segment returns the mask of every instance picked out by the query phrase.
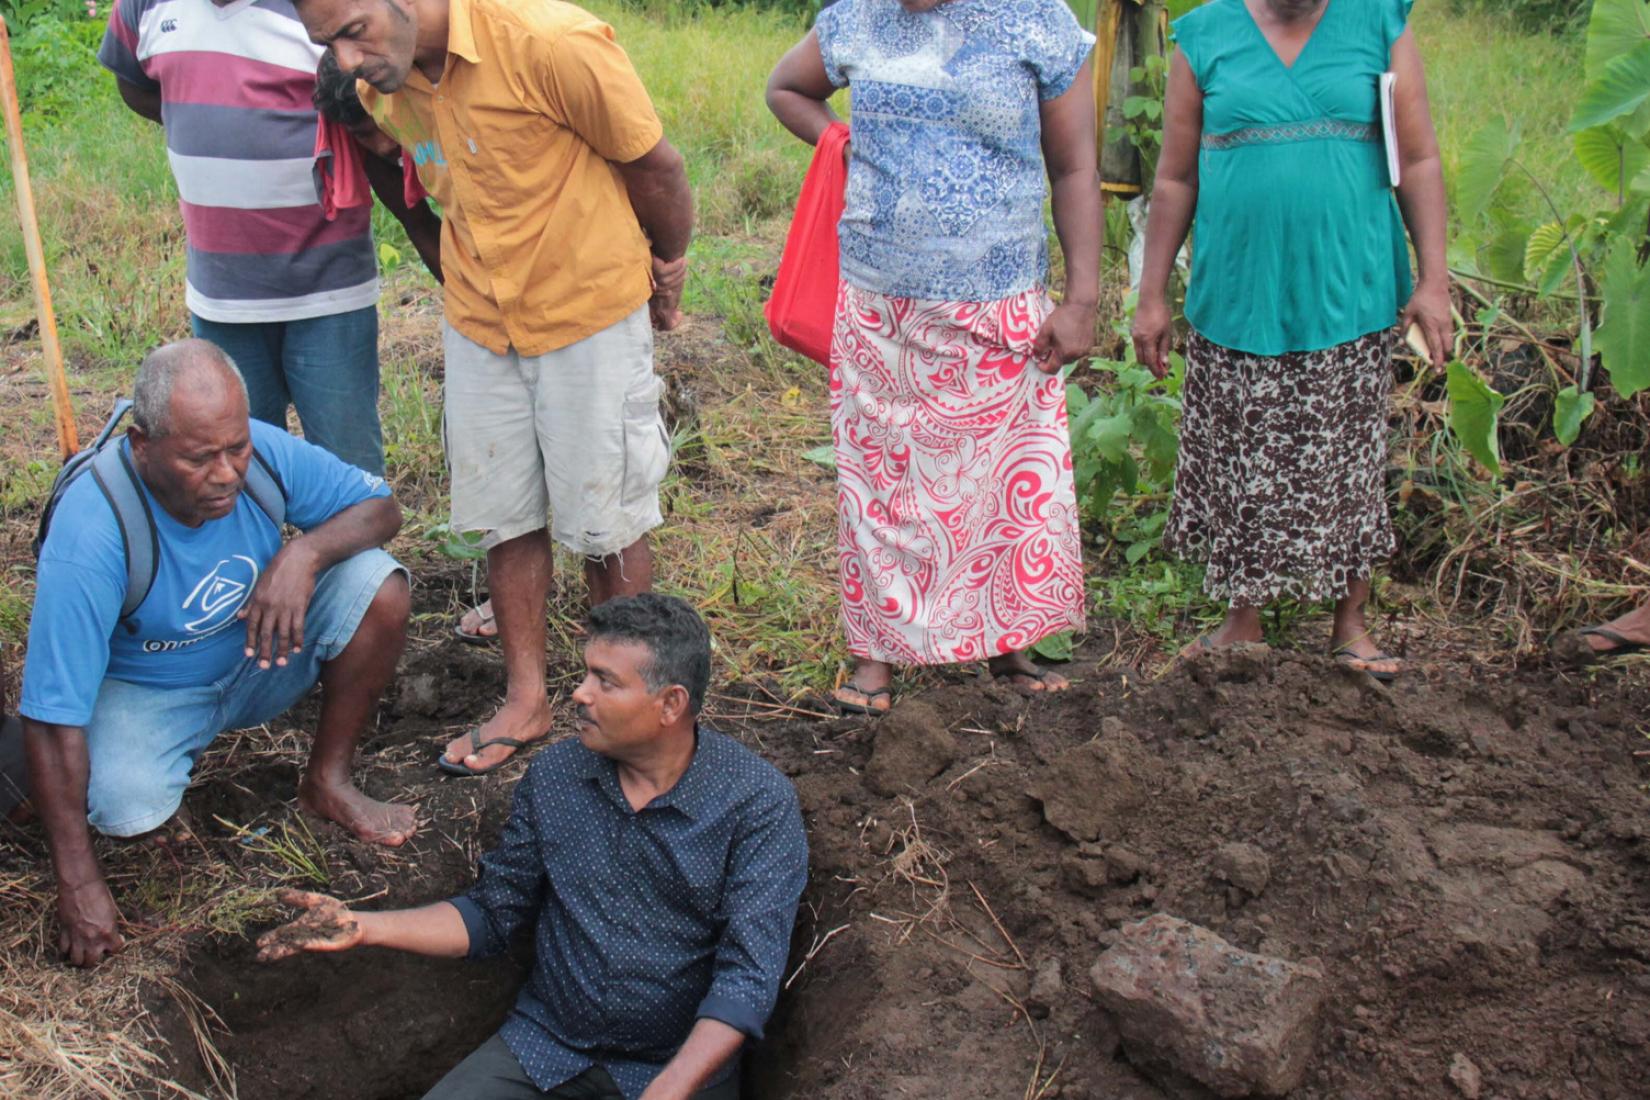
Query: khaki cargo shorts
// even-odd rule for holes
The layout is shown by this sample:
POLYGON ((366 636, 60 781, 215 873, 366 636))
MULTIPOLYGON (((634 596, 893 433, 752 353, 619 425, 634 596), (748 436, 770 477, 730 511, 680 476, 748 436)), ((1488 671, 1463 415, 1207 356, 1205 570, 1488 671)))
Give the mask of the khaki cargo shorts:
POLYGON ((616 554, 662 522, 658 490, 670 464, 670 446, 659 408, 664 385, 653 369, 653 334, 645 305, 623 320, 570 346, 534 357, 492 353, 444 323, 445 377, 444 440, 451 482, 451 526, 456 532, 487 531, 489 546, 544 528, 548 513, 552 540, 572 551, 593 558, 616 554))

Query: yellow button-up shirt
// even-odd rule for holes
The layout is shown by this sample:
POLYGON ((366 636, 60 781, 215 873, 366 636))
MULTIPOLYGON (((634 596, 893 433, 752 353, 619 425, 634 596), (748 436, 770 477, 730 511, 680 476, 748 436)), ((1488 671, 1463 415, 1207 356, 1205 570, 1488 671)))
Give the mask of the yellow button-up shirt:
POLYGON ((441 253, 447 321, 462 334, 499 355, 513 347, 522 355, 538 355, 575 343, 631 314, 651 297, 651 253, 615 164, 636 160, 660 142, 663 130, 647 93, 609 26, 572 4, 551 0, 450 0, 447 61, 439 84, 432 84, 415 66, 401 90, 387 96, 361 84, 361 101, 386 132, 411 151, 423 185, 444 209, 441 253))

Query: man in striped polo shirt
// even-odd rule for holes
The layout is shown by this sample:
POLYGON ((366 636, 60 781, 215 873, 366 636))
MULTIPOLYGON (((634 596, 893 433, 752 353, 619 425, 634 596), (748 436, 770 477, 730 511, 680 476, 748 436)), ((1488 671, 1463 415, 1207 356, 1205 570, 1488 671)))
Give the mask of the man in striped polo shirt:
POLYGON ((319 205, 312 171, 317 121, 311 99, 321 48, 312 45, 288 0, 116 0, 99 56, 130 109, 163 125, 187 237, 186 299, 194 333, 226 350, 244 375, 254 418, 285 427, 288 404, 296 407, 306 437, 354 466, 382 475, 384 466, 378 411, 377 272, 370 231, 370 206, 346 207, 329 222, 319 205))

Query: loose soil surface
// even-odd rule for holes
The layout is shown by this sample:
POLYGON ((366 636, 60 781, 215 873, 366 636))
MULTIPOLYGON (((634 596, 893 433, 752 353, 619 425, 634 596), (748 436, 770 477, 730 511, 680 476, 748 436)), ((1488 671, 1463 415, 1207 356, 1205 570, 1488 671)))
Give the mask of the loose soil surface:
MULTIPOLYGON (((1034 698, 961 674, 912 690, 885 719, 757 718, 712 716, 791 775, 800 791, 811 844, 812 876, 795 934, 789 979, 767 1039, 746 1060, 747 1095, 761 1100, 1000 1097, 1130 1100, 1205 1095, 1138 1070, 1089 991, 1087 971, 1121 925, 1161 911, 1204 925, 1246 950, 1320 963, 1331 992, 1300 1099, 1369 1100, 1459 1096, 1448 1069, 1461 1054, 1481 1071, 1483 1098, 1639 1098, 1650 1075, 1650 855, 1643 676, 1612 670, 1573 680, 1539 668, 1509 675, 1423 661, 1390 690, 1317 656, 1250 648, 1200 657, 1145 682, 1080 650, 1070 693, 1034 698)), ((182 980, 223 1018, 216 1044, 235 1072, 242 1099, 386 1100, 416 1097, 498 1025, 524 972, 524 958, 482 964, 414 959, 375 950, 257 965, 249 938, 201 939, 182 980)), ((476 855, 497 837, 521 762, 479 781, 440 777, 432 761, 455 716, 483 714, 501 688, 493 654, 444 642, 411 656, 363 762, 370 793, 419 800, 426 825, 402 851, 351 844, 322 828, 331 891, 371 907, 439 899, 468 885, 476 855)), ((207 773, 188 798, 197 820, 265 821, 292 792, 292 768, 207 773)), ((175 1001, 157 999, 180 1081, 204 1089, 211 1083, 175 1001)))

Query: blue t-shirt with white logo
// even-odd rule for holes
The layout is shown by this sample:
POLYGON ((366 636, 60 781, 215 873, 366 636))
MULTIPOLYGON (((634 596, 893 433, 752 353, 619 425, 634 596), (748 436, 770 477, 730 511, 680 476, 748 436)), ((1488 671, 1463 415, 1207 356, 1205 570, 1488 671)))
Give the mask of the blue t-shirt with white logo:
MULTIPOLYGON (((82 727, 90 721, 100 685, 106 677, 153 687, 201 686, 222 679, 244 661, 245 623, 236 616, 283 540, 273 521, 243 491, 231 514, 190 529, 171 516, 143 486, 161 546, 154 583, 143 603, 123 622, 118 615, 126 593, 126 556, 115 514, 92 477, 80 477, 61 499, 40 557, 24 675, 21 713, 40 722, 82 727)), ((286 490, 288 523, 301 530, 310 530, 357 503, 391 494, 385 482, 276 427, 253 420, 250 433, 255 448, 273 468, 286 490)))

